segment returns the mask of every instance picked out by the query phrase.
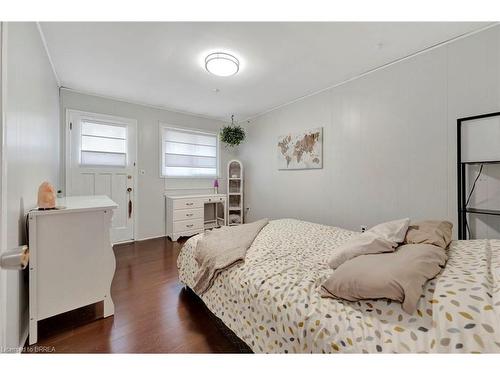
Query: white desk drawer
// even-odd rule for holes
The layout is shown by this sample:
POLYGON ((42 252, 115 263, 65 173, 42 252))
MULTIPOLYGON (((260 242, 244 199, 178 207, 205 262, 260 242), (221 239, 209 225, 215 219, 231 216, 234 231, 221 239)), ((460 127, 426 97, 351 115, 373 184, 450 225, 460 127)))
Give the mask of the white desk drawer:
POLYGON ((174 210, 173 213, 173 219, 175 223, 175 221, 186 220, 203 218, 204 214, 204 209, 202 208, 198 208, 196 209, 190 209, 174 210))
POLYGON ((198 229, 202 229, 203 227, 203 220, 201 217, 200 219, 188 220, 178 221, 173 223, 174 232, 180 232, 193 230, 198 229))
POLYGON ((221 202, 225 201, 225 198, 223 197, 207 197, 203 199, 204 203, 212 203, 221 202))
POLYGON ((202 208, 203 206, 203 200, 201 199, 175 199, 173 202, 173 209, 176 210, 180 209, 197 208, 202 208))

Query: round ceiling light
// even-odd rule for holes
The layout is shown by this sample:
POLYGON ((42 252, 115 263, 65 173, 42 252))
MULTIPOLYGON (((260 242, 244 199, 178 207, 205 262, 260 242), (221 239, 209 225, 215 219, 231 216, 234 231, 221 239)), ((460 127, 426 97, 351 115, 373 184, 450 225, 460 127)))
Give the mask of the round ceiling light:
POLYGON ((205 66, 206 70, 212 74, 219 76, 226 77, 231 76, 235 74, 239 71, 239 60, 235 57, 227 53, 220 52, 216 52, 208 55, 205 59, 205 66))

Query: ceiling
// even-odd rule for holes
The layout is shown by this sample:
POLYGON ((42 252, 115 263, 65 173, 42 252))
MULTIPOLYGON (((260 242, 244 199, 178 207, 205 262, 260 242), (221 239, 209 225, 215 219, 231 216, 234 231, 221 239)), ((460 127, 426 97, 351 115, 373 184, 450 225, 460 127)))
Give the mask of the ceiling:
POLYGON ((61 86, 81 91, 195 114, 207 117, 227 120, 234 113, 236 119, 243 120, 301 97, 336 84, 370 70, 463 34, 485 27, 487 23, 472 22, 406 23, 364 23, 360 22, 302 23, 198 23, 172 22, 150 23, 133 22, 72 23, 49 22, 40 24, 61 86), (229 52, 240 58, 240 73, 231 77, 219 77, 209 74, 203 67, 204 56, 213 51, 229 52))

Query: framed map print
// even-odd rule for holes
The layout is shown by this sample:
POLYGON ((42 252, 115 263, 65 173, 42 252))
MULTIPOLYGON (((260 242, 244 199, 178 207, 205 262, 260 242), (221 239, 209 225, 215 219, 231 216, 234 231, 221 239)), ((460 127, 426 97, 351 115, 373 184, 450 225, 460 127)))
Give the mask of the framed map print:
POLYGON ((323 157, 322 155, 323 127, 310 129, 300 133, 290 133, 279 137, 277 143, 278 167, 279 170, 309 169, 318 169, 322 168, 323 157))

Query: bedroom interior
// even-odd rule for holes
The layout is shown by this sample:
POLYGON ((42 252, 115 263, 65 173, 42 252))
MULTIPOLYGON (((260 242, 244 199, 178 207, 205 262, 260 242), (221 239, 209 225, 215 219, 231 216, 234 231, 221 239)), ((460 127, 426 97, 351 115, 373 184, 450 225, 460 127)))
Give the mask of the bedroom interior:
MULTIPOLYGON (((77 354, 164 354, 166 362, 177 354, 356 354, 340 357, 349 364, 360 358, 373 361, 367 354, 495 354, 480 364, 498 364, 500 347, 500 26, 493 11, 487 18, 365 20, 292 19, 190 18, 145 21, 139 17, 122 20, 38 17, 0 20, 1 103, 0 160, 0 364, 39 361, 34 354, 71 354, 65 358, 81 362, 77 354)), ((448 364, 479 367, 475 356, 424 356, 415 357, 385 356, 385 364, 405 358, 412 362, 448 364)), ((181 357, 186 366, 203 366, 205 356, 181 357)), ((124 356, 123 366, 150 357, 124 356)), ((276 365, 293 356, 268 356, 276 365)), ((262 356, 236 356, 246 364, 262 356)), ((296 356, 318 361, 325 356, 296 356)))

